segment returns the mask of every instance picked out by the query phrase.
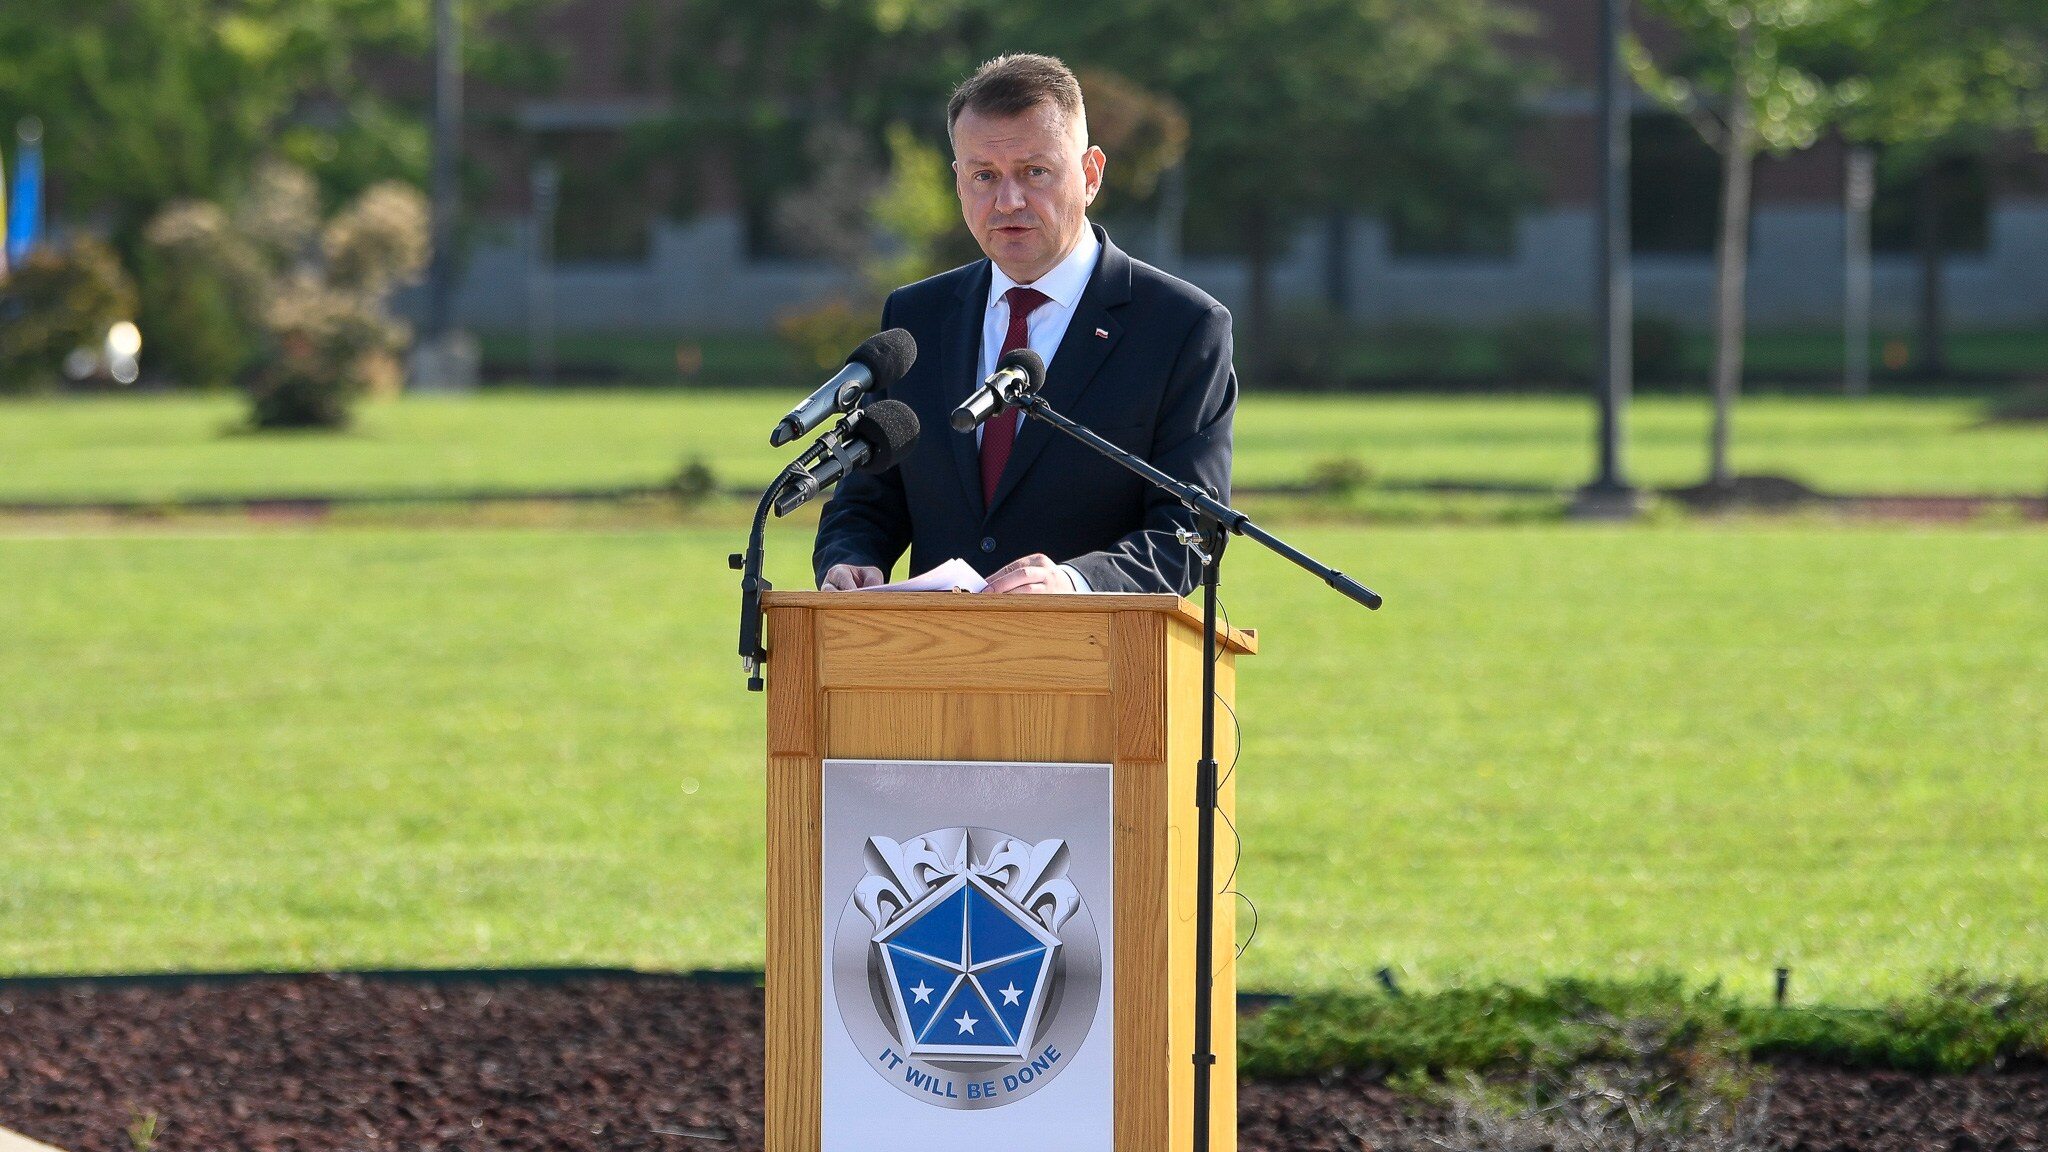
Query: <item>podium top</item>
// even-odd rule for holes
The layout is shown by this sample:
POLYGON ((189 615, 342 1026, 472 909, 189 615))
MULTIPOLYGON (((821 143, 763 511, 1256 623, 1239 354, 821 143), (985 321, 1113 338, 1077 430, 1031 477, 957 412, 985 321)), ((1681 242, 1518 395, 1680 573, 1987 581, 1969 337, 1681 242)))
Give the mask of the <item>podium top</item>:
MULTIPOLYGON (((835 611, 921 611, 1014 613, 1021 612, 1159 612, 1175 616, 1197 633, 1204 621, 1199 607, 1174 594, 1084 593, 1045 595, 982 595, 963 592, 891 592, 879 593, 795 591, 770 591, 762 594, 762 608, 800 608, 835 611)), ((1219 623, 1218 638, 1233 652, 1248 655, 1257 653, 1256 630, 1240 630, 1219 623)))

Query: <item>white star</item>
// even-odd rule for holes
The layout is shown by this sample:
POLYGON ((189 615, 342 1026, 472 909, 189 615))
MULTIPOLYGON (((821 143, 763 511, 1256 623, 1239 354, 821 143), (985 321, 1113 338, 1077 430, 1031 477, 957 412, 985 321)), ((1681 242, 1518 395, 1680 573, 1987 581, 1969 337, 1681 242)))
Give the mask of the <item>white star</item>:
POLYGON ((921 1004, 928 1002, 934 990, 921 980, 919 984, 909 989, 915 997, 914 1003, 921 1004))
POLYGON ((979 1022, 963 1010, 963 1015, 955 1021, 962 1035, 972 1035, 975 1025, 979 1022))
POLYGON ((1005 1006, 1018 1004, 1023 992, 1015 986, 1013 980, 1009 985, 1000 991, 1005 1006))

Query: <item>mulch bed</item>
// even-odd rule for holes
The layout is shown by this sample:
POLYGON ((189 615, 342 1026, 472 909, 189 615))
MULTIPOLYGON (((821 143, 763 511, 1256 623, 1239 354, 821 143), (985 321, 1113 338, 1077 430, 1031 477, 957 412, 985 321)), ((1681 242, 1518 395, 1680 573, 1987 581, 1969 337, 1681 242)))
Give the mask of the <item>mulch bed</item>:
MULTIPOLYGON (((551 1152, 760 1148, 762 1013, 758 988, 675 976, 421 977, 307 976, 137 982, 0 982, 0 1124, 74 1152, 166 1152, 514 1149, 551 1152)), ((2048 1149, 2048 1068, 1948 1078, 1786 1066, 1777 1070, 1771 1115, 1778 1145, 1802 1152, 2048 1149)), ((1411 1100, 1367 1077, 1346 1076, 1310 1081, 1248 1081, 1240 1087, 1241 1147, 1248 1152, 1349 1152, 1378 1146, 1410 1121, 1411 1100)))

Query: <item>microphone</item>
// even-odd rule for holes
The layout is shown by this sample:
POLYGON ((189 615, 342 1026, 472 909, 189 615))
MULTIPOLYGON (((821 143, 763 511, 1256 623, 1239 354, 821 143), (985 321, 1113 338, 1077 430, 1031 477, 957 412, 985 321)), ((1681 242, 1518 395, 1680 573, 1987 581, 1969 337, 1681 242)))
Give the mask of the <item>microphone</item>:
POLYGON ((894 467, 909 453, 921 431, 916 413, 900 400, 884 399, 855 411, 809 448, 790 481, 777 495, 773 506, 777 516, 787 515, 855 471, 877 475, 894 467))
POLYGON ((784 417, 771 433, 771 447, 780 447, 813 430, 837 412, 851 412, 868 392, 890 388, 910 369, 917 355, 914 339, 905 329, 894 328, 871 337, 852 353, 840 371, 784 417))
POLYGON ((1028 348, 1018 348, 1004 355, 997 368, 969 398, 951 413, 950 426, 957 432, 970 432, 1024 396, 1036 393, 1043 385, 1046 370, 1042 357, 1028 348))

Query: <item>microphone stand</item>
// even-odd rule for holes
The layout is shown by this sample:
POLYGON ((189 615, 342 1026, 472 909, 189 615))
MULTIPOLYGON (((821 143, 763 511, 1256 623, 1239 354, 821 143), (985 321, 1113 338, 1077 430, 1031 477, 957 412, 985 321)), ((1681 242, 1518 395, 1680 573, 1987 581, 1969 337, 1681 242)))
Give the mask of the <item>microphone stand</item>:
POLYGON ((761 692, 764 685, 761 670, 767 660, 767 652, 761 645, 761 623, 760 593, 772 590, 772 586, 762 575, 765 547, 765 525, 771 508, 789 481, 804 468, 805 456, 800 456, 785 467, 765 489, 753 518, 746 552, 729 554, 729 568, 742 572, 742 599, 738 646, 748 691, 761 692))
POLYGON ((1210 1145, 1210 1106, 1215 1055, 1213 1038, 1215 875, 1215 842, 1219 784, 1215 748, 1218 591, 1223 550, 1230 535, 1248 536, 1323 580, 1327 585, 1369 609, 1377 610, 1383 601, 1379 595, 1342 572, 1325 565, 1255 525, 1250 518, 1219 500, 1211 491, 1177 479, 1056 411, 1034 391, 1007 396, 1008 403, 1105 456, 1178 500, 1196 515, 1195 530, 1179 529, 1176 536, 1202 561, 1203 613, 1203 700, 1200 756, 1197 766, 1195 799, 1198 811, 1197 882, 1201 893, 1196 907, 1193 1117, 1193 1152, 1207 1152, 1210 1145))
POLYGON ((825 435, 816 440, 786 466, 766 488, 754 514, 746 552, 729 554, 729 568, 742 572, 742 601, 738 648, 749 691, 763 691, 762 669, 769 655, 761 645, 760 593, 773 588, 762 575, 765 526, 771 507, 777 516, 786 515, 822 491, 810 469, 835 458, 841 465, 841 475, 854 471, 860 464, 846 438, 839 436, 863 420, 863 410, 856 409, 825 435), (800 476, 804 483, 790 487, 800 476))

